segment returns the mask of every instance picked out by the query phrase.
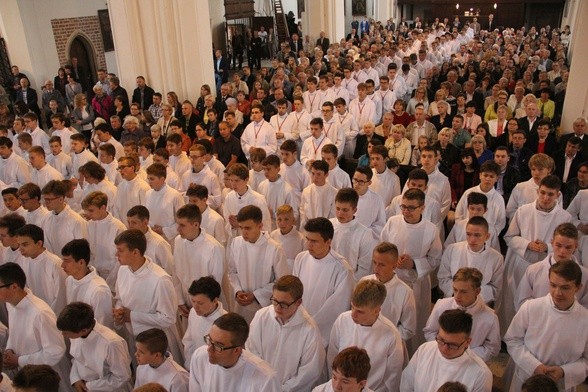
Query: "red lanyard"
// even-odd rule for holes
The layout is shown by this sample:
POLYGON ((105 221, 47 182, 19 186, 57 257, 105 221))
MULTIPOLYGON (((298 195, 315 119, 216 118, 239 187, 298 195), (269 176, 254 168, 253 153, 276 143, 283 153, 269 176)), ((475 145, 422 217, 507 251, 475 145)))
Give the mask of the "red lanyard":
POLYGON ((264 121, 263 119, 260 123, 259 127, 255 126, 255 122, 254 124, 254 128, 255 136, 256 142, 258 138, 258 134, 259 134, 264 123, 264 121))
POLYGON ((347 116, 348 113, 346 113, 345 116, 341 117, 341 115, 339 115, 339 119, 341 126, 347 116))
POLYGON ((325 129, 325 136, 328 137, 329 137, 329 133, 331 128, 333 124, 332 121, 329 125, 328 123, 328 129, 325 129))
POLYGON ((316 157, 316 154, 321 145, 326 137, 325 135, 321 140, 316 148, 314 148, 314 140, 312 141, 314 150, 314 154, 316 157))

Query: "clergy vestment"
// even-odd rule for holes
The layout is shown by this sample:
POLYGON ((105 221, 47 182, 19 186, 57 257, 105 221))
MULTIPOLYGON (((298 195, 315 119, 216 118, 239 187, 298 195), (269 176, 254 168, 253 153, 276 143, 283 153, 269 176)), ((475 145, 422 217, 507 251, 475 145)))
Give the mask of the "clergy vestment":
MULTIPOLYGON (((343 114, 335 113, 335 117, 339 123, 340 128, 342 128, 345 135, 345 139, 344 156, 349 159, 353 158, 353 154, 355 150, 356 144, 356 139, 359 132, 359 127, 355 118, 347 111, 343 114)), ((350 102, 347 99, 346 102, 350 102)))
POLYGON ((125 341, 112 330, 97 322, 88 336, 71 340, 70 354, 73 356, 71 372, 69 376, 69 383, 73 384, 78 381, 85 380, 87 391, 120 392, 127 392, 131 390, 131 360, 125 341))
POLYGON ((169 162, 168 164, 171 168, 177 175, 181 179, 185 172, 189 172, 192 168, 190 159, 185 152, 182 151, 178 156, 170 154, 169 158, 169 162))
POLYGON ((260 193, 258 188, 260 183, 265 180, 266 180, 265 173, 263 169, 260 171, 255 171, 254 169, 250 169, 252 170, 249 170, 249 177, 248 184, 250 188, 259 193, 260 193))
POLYGON ((124 179, 118 184, 115 198, 112 204, 113 206, 113 215, 121 221, 126 222, 127 212, 133 207, 137 205, 145 205, 146 201, 146 193, 151 189, 148 184, 137 176, 135 178, 129 181, 124 179))
POLYGON ((93 161, 99 163, 98 158, 89 150, 85 148, 79 153, 72 152, 72 167, 71 176, 79 179, 79 168, 89 161, 93 161))
MULTIPOLYGON (((533 178, 526 181, 518 183, 514 188, 508 201, 506 208, 506 214, 507 218, 511 219, 518 208, 526 204, 533 202, 537 199, 537 192, 540 186, 536 184, 533 178)), ((562 206, 562 195, 558 199, 558 205, 562 206)))
MULTIPOLYGON (((466 228, 469 218, 456 221, 452 229, 445 240, 444 245, 446 249, 451 245, 459 242, 466 241, 466 228)), ((491 247, 499 252, 501 251, 497 231, 492 227, 487 228, 491 237, 486 241, 486 246, 491 247)))
POLYGON ((358 97, 354 99, 349 103, 348 109, 350 114, 354 117, 357 122, 359 129, 363 130, 364 125, 368 122, 371 122, 375 124, 379 123, 379 119, 376 119, 376 106, 374 102, 367 97, 361 103, 358 97))
POLYGON ((260 122, 251 121, 245 128, 241 137, 241 145, 242 149, 248 161, 250 158, 250 149, 253 147, 262 148, 266 151, 266 155, 275 154, 277 150, 277 146, 276 133, 274 127, 269 123, 262 119, 260 122))
POLYGON ((194 308, 190 309, 188 319, 188 326, 182 339, 182 341, 184 348, 185 368, 190 369, 190 361, 195 350, 200 347, 206 345, 202 337, 208 334, 215 320, 228 313, 223 307, 222 303, 219 301, 215 310, 207 316, 198 316, 194 308))
POLYGON ((252 353, 267 361, 277 373, 283 391, 308 391, 319 382, 325 363, 325 353, 320 332, 315 322, 302 305, 297 310, 291 318, 284 324, 279 321, 273 305, 259 309, 251 323, 249 336, 245 347, 252 353))
POLYGON ((413 259, 415 267, 411 269, 396 269, 396 274, 413 289, 417 307, 417 329, 409 347, 409 353, 413 353, 424 340, 422 329, 425 325, 430 312, 431 296, 431 283, 429 274, 436 269, 439 265, 442 254, 442 246, 436 226, 432 223, 423 219, 415 224, 406 223, 402 215, 390 217, 381 233, 380 240, 391 242, 397 246, 399 255, 406 254, 413 259))
POLYGON ((299 253, 305 250, 306 246, 305 242, 305 238, 302 233, 297 230, 294 225, 289 233, 283 234, 280 229, 274 230, 270 235, 270 237, 279 243, 282 247, 286 256, 287 261, 289 270, 293 269, 294 260, 299 253))
POLYGON ((221 206, 221 186, 218 178, 208 166, 204 165, 203 169, 199 172, 196 173, 192 168, 184 173, 181 178, 180 192, 186 192, 191 184, 203 185, 208 189, 208 197, 207 202, 208 206, 216 210, 218 210, 221 206))
POLYGON ((57 155, 49 154, 46 158, 46 162, 56 169, 56 170, 60 172, 65 179, 70 179, 73 175, 73 164, 72 157, 68 154, 67 154, 62 151, 57 155))
MULTIPOLYGON (((180 338, 175 324, 178 303, 171 277, 160 267, 146 257, 143 265, 138 270, 133 271, 127 266, 122 266, 119 270, 116 285, 115 308, 125 307, 130 310, 130 321, 123 325, 128 339, 129 347, 134 353, 134 337, 140 333, 151 328, 160 328, 167 334, 169 350, 181 361, 183 357, 180 338)), ((122 327, 115 324, 117 328, 122 327)))
POLYGON ((470 193, 473 192, 484 194, 488 198, 487 206, 487 210, 484 215, 484 217, 487 221, 490 227, 492 227, 498 232, 502 231, 506 224, 506 215, 504 202, 504 198, 493 188, 487 192, 483 192, 480 187, 480 184, 465 191, 457 204, 455 212, 455 219, 456 221, 468 218, 468 211, 467 198, 470 193))
POLYGON ((332 186, 338 190, 342 188, 350 188, 352 187, 350 178, 349 174, 340 168, 337 164, 333 169, 329 170, 329 173, 327 178, 327 182, 332 186))
POLYGON ((238 228, 232 228, 229 222, 229 216, 232 215, 236 216, 241 209, 242 208, 248 205, 253 205, 258 207, 261 209, 263 218, 262 220, 263 226, 263 230, 269 231, 271 227, 271 219, 266 201, 263 195, 262 195, 248 187, 247 191, 242 195, 237 194, 237 192, 233 190, 228 193, 224 201, 222 208, 223 213, 222 214, 225 220, 228 234, 229 233, 231 239, 240 235, 240 230, 238 228))
POLYGON ((67 276, 61 266, 62 261, 59 257, 45 250, 35 258, 25 257, 21 266, 25 273, 27 286, 31 289, 32 293, 49 305, 55 314, 59 314, 66 305, 66 297, 65 280, 67 276))
POLYGON ((193 281, 203 277, 212 276, 221 285, 224 273, 225 258, 224 249, 221 244, 210 235, 201 229, 199 236, 192 240, 185 239, 178 235, 174 241, 174 251, 173 256, 175 273, 180 283, 179 287, 176 285, 176 294, 180 305, 184 304, 190 308, 191 306, 190 296, 188 290, 193 281))
MULTIPOLYGON (((392 279, 387 282, 383 283, 386 288, 386 298, 381 308, 381 314, 396 326, 403 340, 407 341, 414 336, 416 329, 416 306, 414 294, 412 289, 395 274, 392 279)), ((371 279, 372 280, 378 280, 375 274, 363 277, 361 280, 371 279)))
POLYGON ((352 268, 354 272, 354 276, 356 281, 372 272, 372 256, 373 250, 377 243, 372 231, 354 219, 347 223, 340 223, 337 218, 330 219, 334 229, 334 235, 331 244, 333 250, 343 256, 352 268))
MULTIPOLYGON (((441 205, 441 215, 444 220, 447 215, 451 205, 451 190, 448 178, 436 167, 432 173, 428 173, 427 196, 435 199, 441 205)), ((408 189, 406 183, 402 191, 404 192, 408 189)))
POLYGON ((63 129, 59 130, 55 129, 51 134, 52 138, 54 136, 59 136, 61 141, 62 149, 65 153, 69 155, 71 152, 71 137, 74 133, 68 128, 64 127, 63 129))
POLYGON ((493 378, 490 370, 480 357, 468 348, 461 356, 451 359, 446 359, 440 352, 436 341, 423 343, 418 349, 403 372, 400 388, 400 392, 436 392, 444 383, 457 381, 465 385, 468 392, 491 392, 493 378))
POLYGON ((340 351, 348 347, 357 346, 366 350, 370 358, 371 368, 368 377, 368 383, 375 392, 399 392, 400 379, 404 363, 404 348, 400 334, 392 322, 380 314, 373 325, 365 326, 355 323, 351 316, 351 310, 341 314, 334 323, 331 331, 327 359, 327 363, 331 365, 335 357, 340 351))
POLYGON ((316 322, 321 332, 324 346, 328 344, 331 328, 338 315, 350 309, 350 300, 354 285, 353 270, 344 258, 331 249, 329 253, 321 259, 316 259, 307 251, 301 252, 295 259, 292 275, 297 276, 302 282, 304 286, 303 302, 306 309, 316 322))
POLYGON ((299 213, 299 199, 290 185, 280 176, 276 181, 272 182, 266 179, 259 184, 258 188, 258 192, 264 196, 267 202, 272 221, 272 225, 271 229, 274 230, 278 227, 276 222, 277 218, 276 212, 278 208, 283 205, 290 205, 293 210, 295 223, 298 221, 299 213))
POLYGON ((66 295, 67 303, 78 302, 83 302, 92 306, 96 320, 101 324, 109 328, 113 328, 113 322, 112 307, 113 299, 111 289, 105 280, 97 274, 96 269, 92 266, 88 266, 90 272, 78 281, 72 276, 68 276, 65 281, 66 289, 66 295))
POLYGON ((100 162, 101 167, 105 169, 105 175, 108 180, 113 184, 116 186, 122 181, 122 178, 118 172, 118 161, 114 160, 108 164, 100 162))
POLYGON ((574 198, 566 210, 572 215, 572 222, 576 227, 580 224, 588 224, 588 189, 584 189, 579 191, 574 198))
POLYGON ((290 166, 286 165, 285 163, 281 163, 280 168, 280 175, 294 190, 297 194, 297 196, 299 199, 302 192, 311 182, 309 171, 297 160, 290 166))
POLYGON ((575 391, 575 387, 584 381, 588 373, 588 366, 586 362, 588 355, 588 310, 575 301, 571 308, 559 311, 556 307, 550 294, 525 302, 515 316, 504 338, 510 355, 516 365, 515 372, 509 392, 520 391, 522 383, 532 375, 537 366, 544 364, 550 366, 561 366, 564 372, 564 377, 558 381, 558 390, 563 391, 575 391))
POLYGON ((500 352, 501 340, 500 335, 498 318, 493 310, 485 304, 482 297, 478 296, 473 304, 468 307, 463 307, 457 304, 454 298, 445 298, 438 300, 433 309, 424 329, 425 337, 427 341, 434 341, 440 328, 438 320, 443 312, 450 309, 460 309, 471 315, 473 320, 473 326, 469 337, 472 339, 469 345, 469 349, 479 356, 483 361, 487 362, 494 357, 500 352))
MULTIPOLYGON (((443 218, 441 215, 441 209, 440 205, 437 200, 426 194, 425 195, 424 209, 422 213, 423 218, 435 224, 440 232, 441 233, 443 229, 443 218)), ((402 213, 400 206, 402 203, 403 192, 402 194, 397 196, 393 198, 391 202, 386 209, 386 214, 387 218, 392 216, 401 215, 402 213)))
POLYGON ((505 332, 515 313, 516 292, 520 281, 523 277, 528 266, 544 259, 551 250, 551 240, 555 229, 559 224, 572 221, 570 215, 557 204, 550 212, 538 211, 535 201, 520 207, 515 213, 510 222, 509 228, 504 237, 508 247, 505 263, 502 300, 499 309, 499 315, 501 326, 501 331, 505 332), (547 252, 536 252, 528 249, 529 242, 540 240, 547 244, 547 252))
POLYGON ((37 185, 42 189, 48 182, 53 180, 60 181, 64 179, 62 174, 50 165, 46 163, 41 169, 32 169, 31 174, 31 182, 37 185))
POLYGON ((138 365, 136 372, 135 388, 137 388, 148 383, 157 383, 161 385, 169 392, 188 392, 189 377, 189 373, 175 361, 169 352, 166 352, 163 363, 157 367, 153 367, 148 364, 138 365))
POLYGON ((88 237, 87 237, 92 251, 90 264, 96 268, 96 272, 106 281, 112 291, 114 292, 119 268, 120 266, 116 256, 116 247, 114 243, 115 238, 128 228, 119 220, 115 218, 109 213, 103 220, 91 220, 87 222, 88 237))
POLYGON ((322 155, 321 151, 324 146, 330 144, 334 144, 329 137, 322 134, 317 138, 312 136, 308 138, 303 142, 300 154, 300 161, 303 166, 310 168, 310 162, 308 161, 322 160, 322 155))
POLYGON ((345 131, 343 127, 340 127, 339 121, 333 116, 330 121, 323 118, 323 132, 326 137, 332 141, 331 144, 334 144, 337 148, 338 155, 335 158, 337 159, 342 156, 344 151, 346 138, 345 137, 345 131))
POLYGON ((50 213, 42 204, 36 210, 30 211, 26 211, 24 218, 27 224, 33 224, 39 227, 44 228, 45 221, 50 213))
POLYGON ((224 164, 213 155, 212 155, 210 159, 206 163, 206 164, 210 169, 217 177, 218 178, 220 183, 224 185, 224 172, 226 168, 224 164))
POLYGON ((303 227, 309 219, 320 217, 324 217, 328 219, 335 217, 335 198, 337 193, 336 189, 327 183, 321 186, 319 186, 313 183, 304 189, 301 197, 300 208, 300 227, 303 227))
POLYGON ((446 298, 453 296, 453 277, 459 269, 464 267, 475 268, 481 272, 483 276, 480 296, 485 303, 495 302, 499 300, 501 291, 503 286, 504 262, 503 256, 496 250, 485 245, 481 251, 475 252, 471 249, 466 241, 462 241, 448 246, 444 251, 438 273, 439 287, 444 293, 446 298))
POLYGON ((13 151, 8 158, 0 158, 0 180, 5 183, 7 187, 14 187, 19 188, 23 185, 31 181, 30 167, 27 161, 26 161, 15 153, 13 151))
POLYGON ((270 305, 270 299, 272 295, 272 287, 275 281, 282 276, 290 273, 284 252, 280 245, 263 231, 254 243, 246 241, 241 236, 237 237, 232 241, 227 250, 228 276, 232 291, 230 294, 231 298, 235 297, 236 293, 241 291, 253 293, 256 301, 246 307, 235 302, 234 311, 242 316, 249 322, 253 319, 256 311, 265 306, 270 305))
MULTIPOLYGON (((528 266, 523 277, 519 283, 515 299, 516 301, 515 308, 518 311, 523 303, 529 299, 542 297, 548 294, 550 290, 549 275, 549 270, 552 265, 556 263, 551 254, 541 261, 528 266)), ((576 294, 577 301, 583 306, 588 308, 588 269, 580 264, 582 275, 581 282, 582 286, 576 294)), ((573 260, 577 262, 574 256, 573 260)))
POLYGON ((227 234, 225 230, 225 222, 223 218, 219 213, 207 206, 207 208, 203 211, 201 215, 202 217, 201 228, 212 236, 224 247, 226 246, 227 242, 227 234))
POLYGON ((385 169, 383 173, 378 173, 374 167, 372 170, 373 171, 372 184, 370 185, 370 189, 382 197, 385 206, 389 205, 393 198, 400 195, 401 190, 399 177, 395 173, 388 169, 385 169))
POLYGON ((292 127, 291 134, 299 136, 294 139, 297 143, 299 149, 302 142, 310 136, 309 124, 312 117, 309 112, 304 109, 300 112, 292 111, 288 116, 292 118, 292 127))
POLYGON ((185 203, 184 199, 178 191, 165 184, 160 190, 150 189, 146 194, 146 198, 145 207, 149 210, 150 214, 149 225, 152 227, 157 224, 162 227, 163 233, 166 239, 171 243, 176 235, 177 231, 175 221, 175 214, 185 203))
POLYGON ((59 392, 73 391, 68 382, 70 371, 70 364, 65 355, 66 349, 64 338, 56 326, 56 315, 47 304, 29 291, 26 296, 15 306, 7 304, 8 313, 10 322, 9 326, 10 332, 6 348, 13 350, 18 357, 18 366, 22 367, 31 364, 39 365, 44 364, 51 366, 59 375, 61 379, 59 392))
POLYGON ((283 117, 278 114, 272 116, 269 121, 276 131, 276 133, 280 132, 285 135, 281 138, 276 138, 278 149, 285 140, 296 140, 299 138, 299 134, 295 126, 295 117, 291 116, 290 114, 286 113, 283 117))
POLYGON ((387 220, 384 205, 381 196, 375 193, 375 192, 368 188, 367 192, 363 195, 360 194, 355 218, 359 222, 373 231, 375 237, 379 238, 381 232, 387 220))
POLYGON ((189 392, 196 392, 219 391, 243 392, 277 392, 281 391, 281 387, 276 371, 272 369, 268 363, 251 353, 247 350, 243 350, 236 364, 229 368, 227 368, 217 365, 210 364, 206 346, 202 346, 196 350, 191 360, 190 367, 190 373, 189 392))

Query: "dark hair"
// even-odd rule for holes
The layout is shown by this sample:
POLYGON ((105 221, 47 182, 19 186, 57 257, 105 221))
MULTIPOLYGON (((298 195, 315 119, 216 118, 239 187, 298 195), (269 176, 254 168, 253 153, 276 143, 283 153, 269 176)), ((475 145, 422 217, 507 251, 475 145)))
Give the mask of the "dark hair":
POLYGON ((209 140, 205 139, 201 139, 194 142, 195 145, 200 145, 204 147, 206 151, 206 154, 212 154, 213 148, 212 149, 212 144, 209 140))
POLYGON ((355 378, 358 383, 367 379, 371 369, 370 358, 366 350, 355 346, 351 346, 340 351, 333 360, 332 369, 337 371, 349 378, 355 378))
POLYGON ((231 333, 231 344, 234 346, 244 346, 249 334, 249 326, 246 320, 240 315, 236 313, 230 312, 222 316, 221 316, 214 321, 213 325, 220 329, 231 333))
POLYGON ((553 236, 554 238, 556 235, 560 235, 567 238, 578 240, 578 238, 579 232, 577 228, 574 224, 567 222, 565 223, 560 224, 555 228, 553 236))
POLYGON ((523 383, 521 388, 521 392, 558 392, 557 383, 552 379, 548 376, 543 374, 538 374, 530 377, 523 383))
POLYGON ((0 228, 6 228, 8 232, 8 235, 12 237, 16 236, 18 230, 26 225, 26 221, 21 215, 14 213, 9 214, 5 215, 0 218, 0 228))
POLYGON ((578 288, 582 283, 582 271, 579 265, 575 261, 569 260, 562 260, 552 265, 549 270, 549 276, 553 273, 559 276, 567 281, 573 281, 578 288))
POLYGON ((97 162, 93 161, 89 161, 83 165, 79 168, 79 172, 83 173, 86 176, 88 176, 100 181, 104 180, 106 173, 105 169, 97 162))
POLYGON ((459 309, 450 309, 443 312, 439 318, 439 325, 442 330, 448 333, 464 333, 469 336, 471 332, 473 321, 472 316, 464 311, 459 309))
POLYGON ((487 220, 482 216, 474 216, 468 220, 467 225, 471 225, 484 227, 487 232, 489 230, 489 226, 487 220))
POLYGON ((316 170, 318 171, 322 171, 326 174, 329 173, 329 164, 322 160, 316 160, 311 164, 311 168, 316 170))
POLYGON ((304 226, 304 231, 312 233, 319 233, 324 241, 332 240, 334 233, 334 228, 332 222, 328 219, 324 217, 316 217, 318 218, 309 219, 304 226))
POLYGON ((195 197, 201 199, 207 199, 209 194, 206 186, 197 184, 191 183, 186 191, 186 196, 189 197, 195 197))
POLYGON ((165 355, 168 348, 168 340, 166 335, 164 331, 158 328, 151 328, 140 333, 136 336, 135 340, 136 342, 144 344, 149 352, 153 354, 158 353, 165 355))
POLYGON ((410 171, 408 176, 408 180, 424 180, 426 185, 427 183, 428 185, 429 177, 425 170, 417 168, 410 171))
POLYGON ((550 189, 554 189, 559 191, 561 188, 562 183, 560 179, 557 176, 553 175, 549 175, 547 176, 541 180, 540 185, 540 186, 544 186, 550 189))
POLYGON ((481 172, 479 173, 486 172, 490 172, 495 174, 498 176, 500 175, 501 171, 500 167, 496 162, 492 160, 488 160, 483 163, 480 167, 479 171, 481 172))
POLYGON ((422 190, 415 188, 411 189, 406 190, 404 194, 402 195, 402 199, 411 200, 415 200, 422 204, 425 202, 425 194, 422 190))
POLYGON ((13 143, 11 139, 5 136, 0 136, 0 146, 4 146, 10 149, 11 148, 13 147, 13 143))
POLYGON ((116 155, 116 151, 114 146, 110 143, 106 143, 101 145, 97 148, 101 151, 104 151, 108 156, 113 157, 116 155))
POLYGON ((449 382, 449 381, 445 383, 436 391, 439 392, 468 392, 468 390, 465 385, 461 383, 456 381, 454 382, 449 382))
POLYGON ((88 304, 81 302, 73 302, 65 306, 65 307, 58 316, 56 324, 58 329, 61 331, 66 331, 76 333, 78 333, 85 329, 92 329, 95 324, 95 317, 93 308, 88 304))
POLYGON ((297 300, 302 298, 304 290, 303 284, 299 278, 295 276, 291 275, 284 275, 276 280, 273 285, 272 290, 284 292, 290 294, 293 298, 297 300))
POLYGON ((85 261, 86 265, 90 262, 91 252, 89 243, 87 240, 82 238, 83 239, 74 239, 65 244, 61 250, 62 256, 71 256, 77 263, 81 260, 85 261))
POLYGON ((167 143, 173 143, 179 145, 183 144, 182 143, 182 138, 180 134, 174 133, 172 134, 167 136, 167 140, 166 138, 167 143))
POLYGON ((242 207, 239 211, 237 215, 237 222, 243 222, 248 220, 252 220, 258 224, 262 222, 263 218, 262 210, 258 207, 253 205, 249 205, 242 207))
POLYGON ((17 389, 24 390, 32 390, 36 392, 58 392, 61 379, 57 372, 50 365, 27 365, 22 367, 14 377, 12 382, 12 386, 17 389))
POLYGON ((164 180, 167 176, 167 171, 166 166, 160 163, 154 163, 149 166, 149 167, 148 166, 146 171, 148 175, 152 175, 158 178, 164 178, 164 180))
POLYGON ((17 230, 16 235, 30 238, 36 243, 40 241, 43 243, 44 241, 44 232, 42 228, 33 224, 26 224, 17 230))
POLYGON ((132 217, 137 216, 139 219, 144 220, 149 220, 150 218, 150 213, 149 211, 145 206, 141 205, 136 205, 128 210, 126 216, 128 217, 132 217))
POLYGON ((193 281, 188 289, 188 293, 192 296, 200 294, 204 295, 210 299, 211 301, 220 297, 221 293, 221 287, 219 283, 215 279, 213 276, 206 276, 193 281))
POLYGON ((335 198, 335 202, 343 203, 347 203, 351 204, 352 208, 357 208, 358 203, 359 199, 359 196, 356 190, 352 188, 341 188, 337 193, 335 198))
POLYGON ((153 154, 156 155, 160 156, 166 160, 169 160, 169 152, 164 148, 158 148, 154 150, 153 154))
POLYGON ((335 158, 337 158, 338 154, 338 149, 335 144, 327 144, 322 147, 321 152, 334 155, 335 158))
POLYGON ((373 176, 373 172, 369 167, 365 166, 358 166, 357 168, 356 166, 355 172, 357 172, 366 175, 368 181, 371 181, 373 176))
POLYGON ((26 276, 22 268, 18 264, 11 262, 0 265, 0 281, 5 285, 9 285, 15 283, 20 287, 18 288, 24 289, 26 284, 26 276))
POLYGON ((272 154, 268 156, 261 162, 263 166, 267 166, 278 167, 280 166, 280 158, 276 155, 272 154))
POLYGON ((467 204, 468 206, 472 204, 481 204, 483 205, 485 209, 487 209, 488 199, 486 195, 482 193, 478 192, 470 192, 467 197, 467 204))
POLYGON ((116 245, 120 245, 125 244, 130 251, 137 249, 142 257, 146 250, 147 245, 147 241, 145 235, 140 231, 136 229, 129 229, 124 231, 117 235, 114 241, 116 245))
POLYGON ((193 223, 197 222, 200 225, 202 221, 202 216, 200 210, 196 205, 192 204, 186 204, 178 209, 176 213, 176 218, 181 219, 186 219, 190 222, 193 223))

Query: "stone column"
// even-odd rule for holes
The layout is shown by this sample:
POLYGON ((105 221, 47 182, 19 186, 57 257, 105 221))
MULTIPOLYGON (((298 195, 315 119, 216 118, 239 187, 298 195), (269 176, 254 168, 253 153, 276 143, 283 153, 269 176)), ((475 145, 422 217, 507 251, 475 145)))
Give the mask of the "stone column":
POLYGON ((214 89, 214 71, 209 8, 192 0, 108 0, 113 37, 117 53, 117 63, 121 85, 131 92, 136 86, 135 77, 142 74, 150 85, 155 86, 164 95, 170 91, 175 91, 181 99, 189 99, 194 103, 199 94, 201 84, 208 84, 214 89))
POLYGON ((339 0, 305 0, 305 11, 302 15, 302 25, 304 34, 309 36, 313 45, 319 37, 321 31, 324 31, 331 42, 338 42, 345 34, 345 5, 339 0))

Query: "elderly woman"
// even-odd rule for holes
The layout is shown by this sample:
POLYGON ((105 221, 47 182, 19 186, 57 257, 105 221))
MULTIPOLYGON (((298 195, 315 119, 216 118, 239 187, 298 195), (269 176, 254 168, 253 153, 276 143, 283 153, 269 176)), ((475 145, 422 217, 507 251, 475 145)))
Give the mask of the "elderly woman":
POLYGON ((75 96, 74 103, 74 109, 72 113, 72 125, 80 132, 85 136, 88 141, 90 141, 91 136, 93 128, 93 123, 95 119, 95 114, 92 106, 88 104, 87 99, 85 95, 80 93, 75 96))
POLYGON ((384 145, 388 150, 388 154, 390 158, 396 158, 401 165, 409 165, 412 151, 411 150, 411 143, 405 136, 406 128, 401 124, 397 124, 392 128, 389 136, 384 145))
POLYGON ((448 177, 450 170, 454 163, 457 163, 459 159, 459 149, 455 145, 451 143, 453 136, 453 131, 451 128, 445 127, 438 133, 438 141, 433 145, 441 152, 440 167, 440 171, 448 177))
POLYGON ((134 141, 137 143, 144 137, 148 135, 142 131, 139 127, 140 122, 138 118, 130 115, 125 118, 123 126, 124 130, 121 135, 120 143, 124 145, 128 141, 134 141))
MULTIPOLYGON (((435 101, 434 101, 429 104, 428 113, 429 117, 434 116, 439 114, 437 103, 443 101, 444 103, 447 96, 447 93, 445 89, 438 89, 435 94, 435 101)), ((450 107, 446 114, 450 115, 451 114, 450 110, 452 109, 450 107)))
POLYGON ((471 145, 475 155, 478 161, 479 165, 483 164, 486 161, 493 159, 493 152, 487 148, 487 144, 485 138, 481 135, 474 135, 471 140, 471 145))
POLYGON ((228 98, 225 102, 227 106, 227 110, 223 115, 223 121, 227 121, 226 120, 225 114, 229 111, 234 112, 236 121, 239 124, 243 124, 244 119, 243 114, 237 107, 237 100, 234 98, 228 98))
POLYGON ((109 119, 113 112, 113 103, 111 97, 107 94, 105 94, 101 85, 98 84, 93 87, 93 92, 96 94, 92 100, 92 107, 97 117, 109 120, 109 119))
POLYGON ((176 117, 174 115, 174 108, 172 105, 165 103, 167 104, 162 104, 162 116, 158 119, 157 124, 161 129, 161 134, 166 138, 170 132, 170 125, 173 120, 176 120, 176 117))
POLYGON ((82 88, 81 84, 76 81, 74 76, 68 73, 67 77, 68 83, 65 87, 67 102, 71 111, 75 108, 75 99, 78 94, 82 93, 82 88))

